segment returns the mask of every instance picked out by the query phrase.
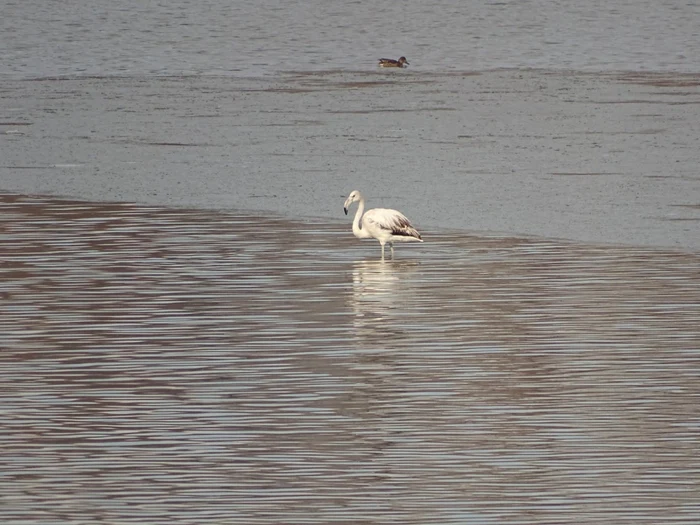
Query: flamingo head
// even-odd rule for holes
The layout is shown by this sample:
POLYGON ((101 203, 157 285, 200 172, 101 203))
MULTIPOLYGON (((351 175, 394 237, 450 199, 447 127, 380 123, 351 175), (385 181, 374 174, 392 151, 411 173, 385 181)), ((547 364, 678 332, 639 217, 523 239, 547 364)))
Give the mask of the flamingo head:
POLYGON ((362 197, 359 191, 355 190, 356 191, 352 191, 346 200, 344 204, 344 211, 347 216, 348 213, 348 209, 351 204, 355 202, 359 201, 363 198, 362 197))

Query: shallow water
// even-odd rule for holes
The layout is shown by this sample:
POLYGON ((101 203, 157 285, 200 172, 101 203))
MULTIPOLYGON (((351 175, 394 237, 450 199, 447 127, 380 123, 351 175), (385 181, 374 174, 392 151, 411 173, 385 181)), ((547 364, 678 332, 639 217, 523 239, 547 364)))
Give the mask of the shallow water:
POLYGON ((700 256, 690 253, 565 243, 549 240, 425 233, 425 244, 397 247, 397 259, 380 262, 378 244, 354 240, 347 224, 330 225, 245 215, 2 195, 0 223, 2 315, 0 319, 3 424, 0 489, 4 523, 367 523, 429 523, 697 523, 700 505, 700 256))

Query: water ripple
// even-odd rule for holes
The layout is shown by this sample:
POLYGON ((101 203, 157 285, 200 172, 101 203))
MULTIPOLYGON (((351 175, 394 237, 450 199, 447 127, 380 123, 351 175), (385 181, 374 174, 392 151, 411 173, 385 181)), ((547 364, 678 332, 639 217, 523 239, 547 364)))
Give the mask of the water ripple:
POLYGON ((700 258, 697 254, 492 236, 483 237, 427 232, 425 245, 399 247, 396 261, 378 261, 378 245, 355 241, 346 228, 270 218, 119 204, 98 204, 0 195, 2 390, 3 421, 0 490, 6 523, 303 523, 404 524, 696 523, 700 508, 700 258))

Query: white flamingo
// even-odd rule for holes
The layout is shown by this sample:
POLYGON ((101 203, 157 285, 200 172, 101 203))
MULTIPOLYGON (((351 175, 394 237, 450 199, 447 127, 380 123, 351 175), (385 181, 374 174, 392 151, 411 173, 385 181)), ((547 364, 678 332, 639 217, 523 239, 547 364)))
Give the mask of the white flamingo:
POLYGON ((382 258, 384 258, 384 247, 387 242, 391 249, 392 259, 394 254, 393 242, 409 242, 414 241, 423 242, 421 235, 411 224, 407 217, 398 211, 391 209, 378 208, 369 210, 363 215, 365 204, 365 199, 359 191, 355 190, 349 196, 344 204, 344 211, 347 216, 349 206, 354 202, 359 202, 358 208, 353 221, 352 228, 353 234, 358 238, 374 238, 379 241, 382 251, 382 258))

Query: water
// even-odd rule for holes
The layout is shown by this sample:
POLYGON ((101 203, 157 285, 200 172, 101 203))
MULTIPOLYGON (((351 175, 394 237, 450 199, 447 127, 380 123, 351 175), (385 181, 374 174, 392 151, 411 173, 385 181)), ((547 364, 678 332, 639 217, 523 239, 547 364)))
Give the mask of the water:
POLYGON ((425 229, 425 225, 484 230, 527 231, 573 238, 677 246, 690 251, 697 245, 697 76, 624 75, 620 71, 699 73, 698 4, 676 2, 327 2, 52 2, 6 1, 0 18, 2 189, 16 191, 0 196, 0 407, 0 518, 7 524, 104 523, 379 524, 695 524, 700 513, 700 255, 688 252, 425 229), (427 243, 397 248, 397 260, 381 262, 378 244, 354 240, 347 224, 334 221, 351 180, 379 203, 391 202, 418 219, 427 243), (110 204, 21 196, 16 193, 79 195, 92 200, 150 200, 153 204, 110 204), (403 55, 412 63, 400 76, 376 68, 377 57, 403 55), (252 213, 203 211, 207 208, 283 210, 289 218, 252 213), (472 77, 461 73, 500 68, 540 68, 560 72, 496 72, 472 77), (613 72, 611 76, 570 74, 568 70, 613 72), (200 211, 162 207, 156 204, 197 206, 200 211))
POLYGON ((105 1, 60 3, 31 0, 5 2, 0 23, 0 189, 13 193, 68 196, 93 201, 118 200, 230 210, 253 209, 296 217, 337 218, 342 200, 355 188, 365 192, 370 206, 398 207, 424 228, 449 228, 700 250, 698 155, 700 132, 700 63, 697 34, 700 7, 696 3, 623 1, 412 2, 166 2, 105 1), (377 68, 377 57, 407 55, 412 66, 402 71, 377 68))
POLYGON ((291 218, 314 217, 331 222, 343 217, 342 204, 352 190, 362 190, 369 206, 401 209, 421 228, 500 232, 580 240, 584 242, 663 246, 700 252, 700 159, 697 146, 700 136, 700 75, 598 75, 512 71, 471 74, 430 74, 376 68, 372 71, 287 74, 264 80, 207 76, 187 77, 109 77, 0 81, 0 147, 0 188, 11 193, 68 196, 90 201, 123 201, 204 209, 268 211, 291 218))
POLYGON ((4 194, 0 200, 0 298, 2 442, 0 489, 3 523, 187 523, 546 524, 550 523, 695 524, 700 513, 700 256, 690 253, 497 236, 480 236, 424 231, 425 244, 398 247, 396 260, 378 261, 379 244, 354 240, 347 225, 129 204, 100 204, 4 194))
POLYGON ((573 0, 434 2, 332 2, 321 0, 293 3, 270 0, 262 2, 188 1, 146 2, 131 0, 60 3, 40 0, 4 1, 0 30, 3 59, 0 74, 18 77, 65 75, 217 74, 243 76, 268 75, 284 70, 373 69, 378 57, 406 55, 416 71, 478 70, 505 67, 526 67, 596 71, 638 70, 700 72, 700 41, 697 36, 700 6, 695 2, 618 0, 581 2, 573 0))

